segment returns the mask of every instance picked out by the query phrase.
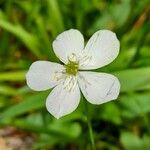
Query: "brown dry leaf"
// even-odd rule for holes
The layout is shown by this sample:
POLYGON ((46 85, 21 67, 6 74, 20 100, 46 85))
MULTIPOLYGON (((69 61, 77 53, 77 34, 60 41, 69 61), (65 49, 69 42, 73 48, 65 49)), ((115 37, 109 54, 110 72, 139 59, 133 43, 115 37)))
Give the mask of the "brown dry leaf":
POLYGON ((24 131, 19 130, 13 127, 11 127, 7 126, 9 127, 5 127, 1 129, 0 130, 0 150, 30 150, 32 149, 33 141, 34 143, 34 138, 32 134, 29 134, 24 131))
POLYGON ((2 138, 0 138, 0 150, 8 150, 8 148, 7 148, 5 140, 2 138))

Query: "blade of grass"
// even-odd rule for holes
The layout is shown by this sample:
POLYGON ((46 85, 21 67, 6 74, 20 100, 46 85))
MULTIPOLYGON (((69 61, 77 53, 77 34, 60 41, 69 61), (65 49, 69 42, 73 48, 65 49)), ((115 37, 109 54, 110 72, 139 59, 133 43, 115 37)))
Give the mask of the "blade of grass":
POLYGON ((16 95, 17 91, 16 89, 10 86, 4 85, 0 85, 0 94, 2 95, 6 95, 11 96, 16 95))
POLYGON ((24 81, 25 79, 25 77, 26 71, 16 71, 12 72, 1 72, 0 75, 0 81, 24 81))
POLYGON ((32 110, 38 109, 44 107, 45 103, 45 100, 48 94, 48 92, 44 92, 34 95, 26 97, 23 101, 17 104, 10 107, 2 112, 1 119, 2 120, 7 120, 7 119, 15 117, 19 115, 23 114, 32 110))
POLYGON ((47 6, 48 10, 49 18, 51 21, 49 21, 53 24, 53 28, 52 30, 54 38, 58 33, 59 33, 65 30, 64 29, 63 19, 59 8, 57 0, 47 0, 47 6))
POLYGON ((41 58, 42 56, 39 50, 39 42, 37 38, 32 34, 31 34, 24 29, 21 25, 17 24, 16 25, 11 23, 5 19, 4 20, 4 16, 1 15, 3 15, 1 11, 0 14, 0 27, 9 32, 13 34, 20 39, 31 52, 36 56, 38 57, 36 58, 41 58))

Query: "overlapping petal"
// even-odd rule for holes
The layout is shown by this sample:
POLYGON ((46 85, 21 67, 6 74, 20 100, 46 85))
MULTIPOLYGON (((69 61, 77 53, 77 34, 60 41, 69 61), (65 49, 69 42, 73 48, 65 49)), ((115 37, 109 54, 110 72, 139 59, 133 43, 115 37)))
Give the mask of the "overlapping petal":
POLYGON ((54 40, 53 44, 53 48, 55 53, 60 60, 66 64, 68 61, 68 57, 73 54, 77 54, 76 55, 81 51, 83 50, 84 46, 84 40, 83 36, 78 30, 74 29, 70 29, 70 30, 65 31, 57 36, 58 37, 54 40))
MULTIPOLYGON (((112 62, 117 56, 119 52, 120 45, 119 41, 116 36, 116 34, 111 31, 107 30, 100 30, 93 34, 93 35, 89 40, 86 46, 85 47, 84 51, 86 58, 87 58, 85 62, 82 62, 82 66, 80 66, 80 69, 86 70, 91 69, 96 69, 104 66, 112 62)), ((84 61, 84 58, 83 59, 84 61)))
POLYGON ((77 107, 80 101, 80 91, 76 80, 74 83, 74 80, 66 79, 68 80, 64 81, 66 83, 63 83, 55 87, 52 91, 47 98, 46 103, 47 110, 57 119, 74 111, 77 107), (73 83, 70 83, 71 82, 73 83))
POLYGON ((60 83, 62 78, 63 78, 63 74, 62 73, 64 69, 64 66, 59 64, 47 61, 37 61, 33 63, 32 64, 29 69, 29 70, 26 75, 26 77, 27 85, 32 89, 38 91, 46 90, 51 88, 55 86, 60 83))
POLYGON ((92 72, 86 71, 82 71, 84 72, 80 72, 78 78, 79 85, 84 96, 87 100, 88 101, 93 104, 101 104, 117 98, 119 94, 120 88, 120 84, 118 79, 114 76, 110 74, 102 73, 92 72))

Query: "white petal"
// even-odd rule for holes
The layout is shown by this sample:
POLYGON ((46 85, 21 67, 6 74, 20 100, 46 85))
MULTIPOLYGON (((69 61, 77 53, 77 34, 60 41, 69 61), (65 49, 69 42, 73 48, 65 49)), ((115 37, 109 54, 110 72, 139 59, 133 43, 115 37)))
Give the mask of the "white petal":
POLYGON ((114 76, 110 74, 102 73, 91 72, 85 71, 87 72, 82 71, 84 72, 80 72, 78 78, 79 85, 84 96, 87 100, 88 101, 93 104, 99 104, 107 102, 111 100, 117 99, 117 98, 119 94, 120 88, 120 84, 118 79, 114 76))
POLYGON ((74 111, 77 107, 79 103, 80 99, 80 92, 79 88, 77 84, 77 79, 73 81, 69 79, 67 79, 61 84, 56 86, 49 95, 46 101, 46 107, 50 114, 51 113, 55 118, 59 119, 59 118, 68 114, 74 111))
POLYGON ((60 60, 66 64, 68 62, 68 58, 70 55, 79 53, 82 49, 83 51, 84 45, 84 39, 82 35, 79 31, 74 29, 70 29, 70 30, 65 31, 59 35, 57 37, 53 43, 53 48, 55 53, 60 60))
POLYGON ((84 50, 85 54, 86 52, 88 57, 89 57, 88 61, 86 61, 81 67, 80 65, 80 69, 86 70, 89 69, 96 69, 106 65, 112 62, 117 56, 119 52, 120 45, 119 41, 116 36, 116 34, 111 31, 107 30, 99 30, 91 37, 86 46, 84 50))
POLYGON ((55 63, 47 61, 37 61, 33 63, 32 64, 29 69, 29 70, 26 75, 27 85, 32 89, 38 91, 46 90, 51 88, 55 86, 60 82, 63 77, 62 70, 63 72, 64 68, 62 65, 55 63))

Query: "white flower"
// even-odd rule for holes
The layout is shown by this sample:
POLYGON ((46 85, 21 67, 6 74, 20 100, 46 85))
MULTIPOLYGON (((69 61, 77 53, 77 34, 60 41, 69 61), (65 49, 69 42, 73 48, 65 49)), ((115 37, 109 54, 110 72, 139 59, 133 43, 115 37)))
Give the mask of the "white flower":
POLYGON ((111 74, 85 71, 91 69, 96 69, 104 66, 110 63, 118 56, 119 50, 120 45, 115 33, 108 30, 100 30, 95 33, 84 47, 84 39, 82 35, 79 31, 74 29, 70 29, 58 35, 56 39, 53 43, 53 47, 54 51, 57 56, 65 65, 47 61, 37 61, 32 64, 26 76, 27 83, 30 88, 37 91, 41 91, 53 88, 53 89, 47 98, 46 103, 47 110, 56 118, 59 118, 72 112, 76 109, 79 104, 80 100, 80 89, 87 101, 93 104, 101 104, 117 98, 119 94, 120 88, 120 84, 117 78, 111 74))

